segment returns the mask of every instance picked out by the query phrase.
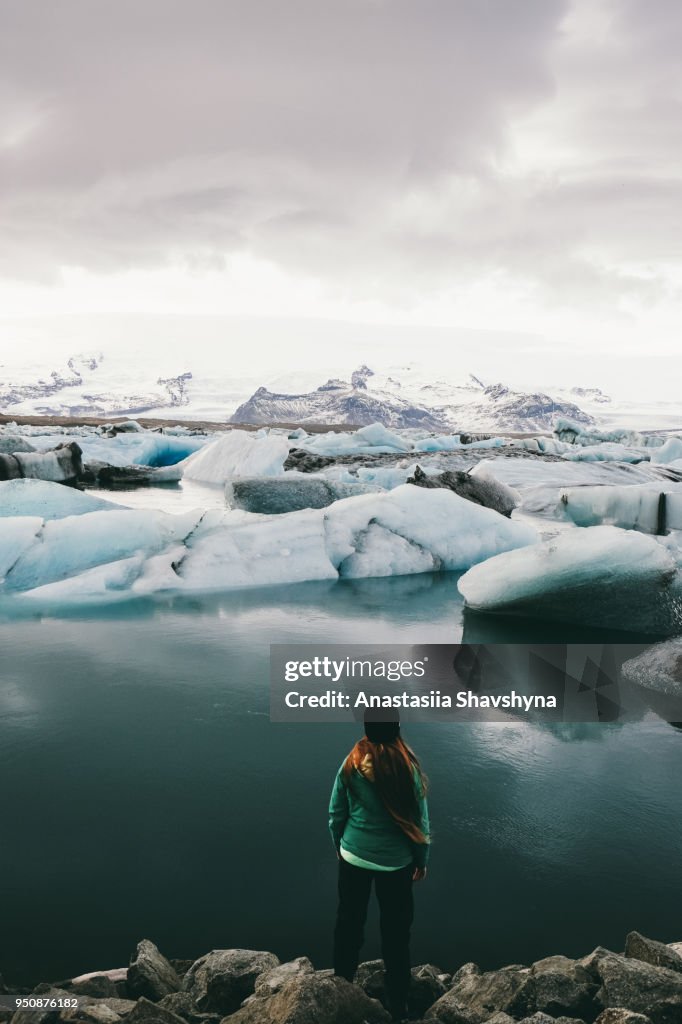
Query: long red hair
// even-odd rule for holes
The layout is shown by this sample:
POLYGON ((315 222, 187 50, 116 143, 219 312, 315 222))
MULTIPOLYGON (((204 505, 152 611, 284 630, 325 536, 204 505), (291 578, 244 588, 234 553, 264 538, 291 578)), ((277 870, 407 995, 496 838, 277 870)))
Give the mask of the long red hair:
POLYGON ((361 766, 369 756, 373 773, 373 781, 383 805, 396 823, 410 840, 422 845, 429 841, 419 826, 420 816, 418 798, 426 794, 428 781, 422 771, 417 757, 408 745, 399 737, 387 743, 373 743, 364 736, 353 748, 344 762, 343 773, 345 780, 349 782, 355 769, 362 773, 361 766))

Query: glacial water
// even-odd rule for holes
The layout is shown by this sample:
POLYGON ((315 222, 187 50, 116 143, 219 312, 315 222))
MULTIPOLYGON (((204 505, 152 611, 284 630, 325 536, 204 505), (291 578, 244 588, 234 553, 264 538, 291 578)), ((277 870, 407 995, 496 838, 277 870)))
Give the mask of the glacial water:
MULTIPOLYGON (((138 939, 149 936, 168 956, 193 957, 215 947, 271 948, 284 958, 307 953, 319 967, 329 965, 337 864, 327 831, 326 806, 334 772, 357 735, 353 725, 271 725, 268 715, 268 646, 270 642, 456 642, 462 638, 462 609, 453 574, 305 585, 211 597, 140 602, 86 615, 0 623, 0 972, 18 983, 125 965, 138 939)), ((650 713, 624 724, 546 728, 522 724, 422 724, 405 730, 430 776, 434 840, 429 877, 418 887, 412 958, 451 970, 469 959, 490 966, 558 953, 578 955, 600 943, 619 950, 632 927, 667 941, 682 939, 677 896, 682 832, 679 795, 682 733, 650 713)), ((484 639, 509 639, 515 628, 486 622, 484 639)), ((375 910, 363 955, 379 955, 375 910)))

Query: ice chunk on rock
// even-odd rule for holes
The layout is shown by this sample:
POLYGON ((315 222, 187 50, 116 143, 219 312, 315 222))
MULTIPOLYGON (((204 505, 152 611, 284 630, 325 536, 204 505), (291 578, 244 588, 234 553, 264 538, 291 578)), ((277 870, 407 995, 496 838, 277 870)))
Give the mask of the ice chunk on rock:
POLYGON ((682 597, 682 575, 679 567, 680 553, 673 545, 643 534, 610 526, 597 526, 586 529, 573 529, 531 548, 502 554, 474 567, 461 578, 458 585, 468 608, 480 611, 564 621, 663 635, 674 633, 682 627, 679 608, 682 597))
POLYGON ((285 436, 272 434, 258 435, 242 430, 233 430, 208 445, 181 463, 184 478, 212 484, 224 484, 236 477, 273 476, 282 473, 285 460, 289 452, 290 444, 285 436))
POLYGON ((52 520, 99 510, 111 510, 123 507, 58 483, 34 479, 16 479, 0 482, 0 517, 19 516, 39 516, 45 520, 52 520))

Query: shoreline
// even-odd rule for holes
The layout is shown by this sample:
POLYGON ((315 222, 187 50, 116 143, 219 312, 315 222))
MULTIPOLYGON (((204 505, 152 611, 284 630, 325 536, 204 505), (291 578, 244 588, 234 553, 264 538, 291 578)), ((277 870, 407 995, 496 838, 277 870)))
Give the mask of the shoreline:
MULTIPOLYGON (((38 984, 19 1009, 11 1009, 14 992, 0 981, 0 1022, 51 1024, 58 1021, 83 1021, 89 1024, 309 1024, 388 1024, 382 960, 365 961, 359 965, 353 984, 336 977, 329 968, 318 970, 305 955, 282 964, 274 953, 260 950, 214 950, 194 960, 167 959, 149 939, 140 941, 127 967, 94 972, 51 984, 38 984)), ((682 942, 662 943, 633 930, 627 936, 622 954, 600 947, 578 959, 553 954, 529 965, 513 964, 486 971, 468 962, 449 972, 431 963, 413 967, 409 1001, 409 1020, 426 1024, 646 1024, 675 1024, 682 1019, 682 942)))

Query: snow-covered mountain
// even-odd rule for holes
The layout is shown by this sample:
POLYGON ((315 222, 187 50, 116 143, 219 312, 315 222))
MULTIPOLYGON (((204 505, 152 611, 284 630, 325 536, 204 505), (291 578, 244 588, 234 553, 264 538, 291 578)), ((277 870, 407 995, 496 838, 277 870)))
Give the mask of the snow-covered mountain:
POLYGON ((158 409, 177 409, 189 404, 188 384, 192 379, 191 371, 164 377, 140 373, 136 365, 126 367, 122 374, 120 366, 115 365, 113 375, 107 372, 107 363, 102 352, 91 354, 80 354, 70 357, 64 366, 45 372, 42 368, 31 365, 7 367, 0 364, 0 412, 19 415, 24 414, 82 416, 135 415, 158 409))
POLYGON ((487 386, 477 377, 470 375, 460 382, 429 378, 411 372, 411 367, 399 367, 386 373, 376 373, 365 365, 352 372, 350 380, 334 378, 310 392, 295 394, 273 392, 262 386, 235 411, 232 422, 266 423, 282 422, 365 425, 377 421, 396 428, 419 426, 435 430, 498 430, 524 431, 549 429, 556 417, 561 416, 586 424, 594 424, 594 418, 573 402, 558 399, 546 394, 515 391, 500 383, 487 386))
POLYGON ((377 420, 390 427, 420 427, 431 430, 492 431, 522 431, 547 430, 558 416, 588 424, 681 429, 682 413, 678 403, 642 405, 620 404, 596 387, 566 385, 523 388, 466 373, 413 362, 384 368, 361 366, 350 372, 347 366, 329 366, 326 372, 308 366, 246 378, 231 375, 228 360, 193 360, 191 351, 182 361, 112 350, 74 355, 51 366, 13 354, 0 362, 0 412, 12 415, 75 416, 133 416, 180 417, 184 419, 263 423, 286 422, 364 425, 377 420))

